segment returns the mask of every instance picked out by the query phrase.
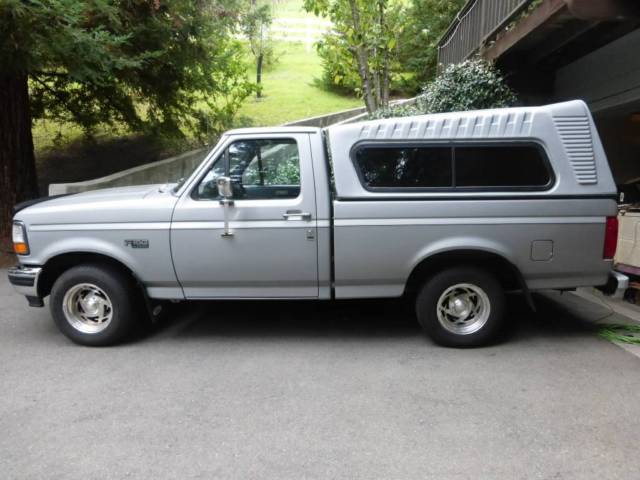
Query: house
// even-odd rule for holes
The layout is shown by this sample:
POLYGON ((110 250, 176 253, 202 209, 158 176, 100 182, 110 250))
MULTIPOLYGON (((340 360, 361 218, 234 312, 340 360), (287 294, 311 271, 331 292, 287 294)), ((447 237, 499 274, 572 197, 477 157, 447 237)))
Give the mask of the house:
POLYGON ((439 45, 439 61, 442 68, 478 54, 497 63, 511 85, 525 104, 532 105, 581 98, 588 103, 594 115, 617 182, 621 184, 640 176, 640 0, 469 0, 441 39, 439 45))

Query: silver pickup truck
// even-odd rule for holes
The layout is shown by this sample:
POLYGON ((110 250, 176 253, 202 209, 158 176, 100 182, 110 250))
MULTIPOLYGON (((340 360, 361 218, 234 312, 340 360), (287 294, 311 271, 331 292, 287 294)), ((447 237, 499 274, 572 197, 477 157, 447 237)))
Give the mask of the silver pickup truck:
POLYGON ((590 113, 583 101, 546 106, 443 114, 368 121, 325 128, 281 127, 230 130, 189 178, 176 184, 117 188, 46 199, 17 206, 12 236, 20 264, 9 271, 9 280, 32 306, 44 306, 43 299, 49 295, 52 316, 62 332, 77 343, 103 346, 121 341, 142 318, 135 305, 143 299, 151 312, 159 301, 201 299, 340 299, 402 297, 415 304, 418 321, 433 340, 447 346, 477 346, 492 341, 505 321, 505 292, 520 291, 531 304, 531 291, 543 289, 567 290, 582 286, 605 286, 611 292, 625 288, 627 278, 611 271, 617 236, 616 187, 590 113))

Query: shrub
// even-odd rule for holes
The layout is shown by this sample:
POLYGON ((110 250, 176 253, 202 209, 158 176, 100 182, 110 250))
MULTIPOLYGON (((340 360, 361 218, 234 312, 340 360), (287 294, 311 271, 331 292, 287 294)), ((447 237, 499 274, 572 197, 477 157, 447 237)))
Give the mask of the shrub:
POLYGON ((368 117, 370 119, 378 119, 400 117, 412 116, 424 114, 424 111, 416 104, 412 104, 410 105, 398 105, 396 106, 392 105, 387 108, 380 109, 375 112, 368 117))
POLYGON ((409 116, 424 114, 497 108, 513 106, 517 100, 516 95, 505 82, 502 76, 493 64, 482 59, 474 59, 451 65, 432 82, 425 86, 413 105, 401 105, 379 110, 369 117, 373 119, 409 116))
POLYGON ((424 113, 434 113, 508 107, 514 105, 517 100, 516 95, 506 83, 500 73, 493 64, 482 59, 477 58, 449 66, 432 82, 423 89, 421 102, 424 113))

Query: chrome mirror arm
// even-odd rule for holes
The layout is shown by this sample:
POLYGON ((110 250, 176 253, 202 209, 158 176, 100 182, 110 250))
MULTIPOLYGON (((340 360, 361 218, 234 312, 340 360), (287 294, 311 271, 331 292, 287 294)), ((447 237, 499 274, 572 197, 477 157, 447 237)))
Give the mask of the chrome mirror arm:
POLYGON ((232 199, 233 192, 230 177, 222 176, 217 178, 216 183, 218 188, 218 192, 221 197, 220 203, 223 207, 224 211, 224 232, 220 235, 224 238, 229 238, 234 236, 230 229, 229 222, 229 208, 234 205, 234 201, 232 199))

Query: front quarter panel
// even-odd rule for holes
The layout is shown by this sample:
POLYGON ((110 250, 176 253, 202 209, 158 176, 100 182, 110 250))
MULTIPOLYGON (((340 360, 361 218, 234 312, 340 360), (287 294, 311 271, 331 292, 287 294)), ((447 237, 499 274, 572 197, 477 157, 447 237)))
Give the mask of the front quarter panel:
POLYGON ((73 203, 67 199, 64 204, 53 201, 27 208, 16 215, 16 220, 22 221, 26 225, 31 254, 19 257, 22 264, 43 266, 56 256, 72 253, 93 253, 107 256, 127 266, 145 286, 150 297, 177 299, 183 298, 183 294, 175 275, 169 242, 170 234, 171 216, 177 199, 169 193, 162 193, 156 191, 151 193, 92 201, 90 196, 78 196, 73 203))

